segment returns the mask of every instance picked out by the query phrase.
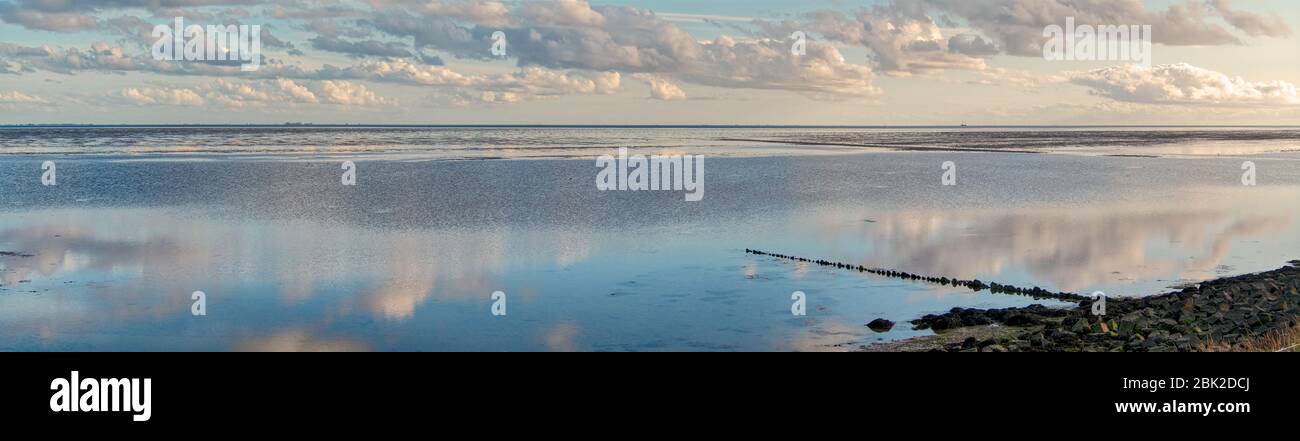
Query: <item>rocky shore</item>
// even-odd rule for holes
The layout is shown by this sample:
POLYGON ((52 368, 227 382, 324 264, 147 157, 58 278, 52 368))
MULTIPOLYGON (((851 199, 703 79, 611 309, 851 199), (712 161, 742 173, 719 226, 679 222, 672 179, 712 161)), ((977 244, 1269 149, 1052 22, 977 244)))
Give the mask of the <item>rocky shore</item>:
POLYGON ((1105 315, 1094 315, 1092 298, 1077 294, 1048 292, 1039 288, 1021 288, 982 282, 920 276, 898 271, 874 269, 826 261, 746 250, 750 253, 899 278, 966 287, 978 291, 998 286, 1001 292, 1076 302, 1075 307, 1051 308, 1041 305, 990 310, 957 308, 943 314, 927 315, 912 321, 913 329, 932 329, 939 335, 927 345, 910 342, 885 345, 896 349, 965 352, 1027 352, 1050 351, 1078 352, 1129 351, 1197 351, 1210 346, 1233 346, 1247 339, 1290 328, 1300 323, 1300 259, 1276 270, 1208 281, 1173 292, 1141 298, 1106 298, 1105 315), (943 335, 970 335, 958 342, 943 335), (969 332, 980 328, 997 328, 998 332, 969 332))
POLYGON ((1295 306, 1300 298, 1300 262, 1293 262, 1290 266, 1267 272, 1220 279, 1206 282, 1171 293, 1142 298, 1108 299, 1104 316, 1092 315, 1092 300, 1084 300, 1075 308, 1058 309, 1035 305, 1023 308, 984 310, 957 308, 945 314, 926 316, 911 322, 917 328, 941 332, 959 327, 996 325, 1020 328, 1020 332, 1000 337, 976 341, 968 339, 960 343, 948 343, 933 350, 957 351, 1196 351, 1211 345, 1234 345, 1245 339, 1296 326, 1299 313, 1295 306))

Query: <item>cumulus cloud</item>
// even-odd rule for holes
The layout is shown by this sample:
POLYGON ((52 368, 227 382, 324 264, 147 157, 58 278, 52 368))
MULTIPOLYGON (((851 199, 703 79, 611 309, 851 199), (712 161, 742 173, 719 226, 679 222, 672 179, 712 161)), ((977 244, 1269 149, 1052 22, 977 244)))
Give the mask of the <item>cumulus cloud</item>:
POLYGON ((98 24, 96 18, 88 14, 70 13, 49 13, 23 9, 13 4, 7 3, 0 3, 0 18, 5 22, 19 25, 31 29, 59 32, 72 32, 96 28, 98 24))
POLYGON ((675 77, 694 83, 722 87, 793 91, 822 100, 841 100, 855 98, 876 98, 883 92, 873 84, 876 76, 870 67, 848 63, 838 50, 832 46, 810 42, 805 55, 793 56, 787 42, 774 40, 739 42, 723 35, 716 40, 699 45, 700 55, 690 63, 682 66, 675 73, 675 77))
POLYGON ((652 99, 665 101, 678 100, 683 100, 687 98, 686 94, 678 85, 659 76, 647 74, 635 74, 634 78, 643 81, 649 86, 652 99))
MULTIPOLYGON (((961 19, 991 38, 1009 54, 1025 56, 1042 56, 1043 28, 1051 24, 1062 25, 1065 17, 1075 17, 1078 24, 1105 25, 1151 25, 1153 29, 1153 42, 1168 45, 1233 45, 1244 43, 1227 28, 1214 22, 1205 2, 1193 0, 1173 4, 1163 11, 1148 9, 1141 0, 924 0, 924 3, 954 17, 961 19)), ((1227 1, 1217 0, 1216 9, 1230 25, 1252 36, 1259 35, 1278 36, 1286 26, 1276 14, 1264 15, 1231 10, 1227 1)))
POLYGON ((300 28, 308 31, 313 32, 320 36, 335 37, 360 38, 369 37, 373 33, 371 29, 367 27, 355 26, 348 26, 336 20, 322 19, 312 19, 305 24, 300 28))
POLYGON ((564 72, 536 67, 527 67, 517 72, 505 74, 477 75, 466 75, 444 66, 413 63, 402 59, 381 61, 372 60, 344 68, 328 66, 320 72, 319 76, 327 78, 344 78, 446 88, 443 94, 460 103, 478 102, 489 103, 511 103, 567 95, 606 95, 618 92, 621 86, 621 75, 617 72, 564 72))
POLYGON ((621 74, 613 71, 561 71, 531 66, 512 73, 467 75, 445 66, 403 59, 366 60, 356 65, 341 67, 326 65, 318 69, 304 69, 298 66, 273 63, 265 64, 256 72, 241 72, 237 66, 214 63, 159 61, 145 55, 129 56, 119 47, 100 42, 88 50, 29 47, 0 42, 0 56, 14 58, 26 66, 57 73, 70 74, 85 71, 93 71, 114 73, 143 72, 165 75, 210 76, 251 79, 316 81, 321 80, 357 80, 445 88, 444 95, 457 97, 457 102, 511 103, 567 95, 606 95, 619 92, 621 84, 621 74))
POLYGON ((256 81, 240 81, 218 80, 212 83, 193 87, 128 87, 109 96, 118 104, 182 106, 197 107, 211 105, 228 108, 261 108, 288 105, 312 105, 321 104, 351 107, 367 107, 396 105, 397 101, 381 97, 362 85, 345 81, 322 81, 301 83, 286 79, 256 81))
POLYGON ((621 86, 621 75, 616 72, 588 73, 565 73, 531 67, 512 74, 475 77, 472 86, 452 90, 460 97, 454 101, 460 104, 476 102, 489 103, 512 103, 568 95, 590 95, 594 94, 607 95, 617 92, 621 86))
MULTIPOLYGON (((37 67, 54 72, 68 74, 82 70, 124 71, 140 69, 138 59, 127 55, 120 47, 112 46, 104 42, 97 42, 87 51, 75 49, 67 49, 60 52, 45 47, 41 48, 50 51, 43 57, 35 56, 21 60, 37 67)), ((35 48, 19 48, 20 51, 33 52, 35 48)))
POLYGON ((48 46, 34 47, 17 45, 12 43, 0 42, 0 56, 16 58, 47 57, 56 53, 55 49, 48 46))
MULTIPOLYGON (((598 87, 531 87, 519 78, 541 80, 540 72, 565 72, 560 75, 584 81, 611 80, 610 73, 650 73, 674 86, 682 82, 720 87, 795 91, 820 99, 876 97, 882 93, 873 83, 877 76, 871 67, 847 62, 835 47, 819 42, 810 42, 806 56, 793 55, 784 39, 753 38, 738 40, 725 36, 704 42, 650 11, 620 6, 594 7, 582 0, 521 2, 515 11, 498 2, 475 2, 376 0, 370 2, 377 12, 351 26, 314 21, 306 25, 319 33, 310 43, 318 49, 360 57, 405 59, 438 67, 445 62, 437 53, 463 58, 490 59, 490 37, 500 24, 509 37, 509 52, 522 70, 498 81, 479 81, 475 93, 494 103, 557 95, 552 90, 567 90, 577 94, 595 93, 598 87), (355 40, 363 31, 349 31, 370 27, 392 37, 411 39, 415 46, 377 39, 355 40)), ((267 61, 260 72, 238 75, 228 66, 199 63, 162 63, 142 56, 130 57, 123 53, 63 49, 21 60, 23 67, 70 74, 78 71, 149 72, 171 75, 237 75, 243 78, 368 79, 414 83, 439 83, 430 79, 455 73, 391 61, 389 69, 363 74, 356 70, 380 65, 363 65, 341 68, 327 67, 314 72, 292 65, 267 61)), ((106 23, 131 40, 147 44, 148 22, 129 16, 119 16, 106 23)), ((194 1, 163 1, 159 7, 194 6, 194 1)), ((664 84, 657 96, 674 97, 680 94, 664 84)), ((275 13, 291 17, 291 9, 280 8, 275 13)), ((81 11, 94 8, 51 8, 57 10, 81 11)), ((239 4, 214 0, 212 4, 239 4)))
MULTIPOLYGON (((155 24, 132 15, 116 15, 101 19, 95 16, 103 11, 141 9, 152 11, 155 17, 184 17, 191 20, 219 21, 224 25, 241 25, 239 18, 249 17, 252 13, 238 8, 230 8, 208 13, 192 9, 179 9, 186 6, 201 7, 229 5, 255 4, 254 0, 113 0, 109 1, 65 0, 20 0, 16 2, 0 2, 0 20, 32 29, 59 32, 70 32, 94 30, 124 35, 128 39, 144 47, 150 46, 155 40, 150 34, 155 24)), ((285 49, 292 53, 298 53, 293 44, 277 37, 272 31, 273 24, 262 24, 261 37, 263 47, 285 49)))
POLYGON ((16 5, 23 9, 50 13, 80 11, 87 11, 91 12, 114 9, 140 9, 153 10, 195 7, 241 5, 253 5, 261 2, 258 0, 16 0, 16 5))
POLYGON ((1079 24, 1150 25, 1154 28, 1154 42, 1172 45, 1209 45, 1242 44, 1241 38, 1212 20, 1215 11, 1235 28, 1251 36, 1288 36, 1291 30, 1279 16, 1233 10, 1229 0, 1212 0, 1213 11, 1207 10, 1206 1, 1192 1, 1173 4, 1163 11, 1149 9, 1139 0, 919 0, 915 1, 892 1, 861 9, 851 14, 833 10, 819 10, 776 23, 759 20, 757 24, 769 37, 781 37, 795 31, 811 32, 832 42, 869 49, 874 68, 885 73, 900 75, 955 69, 981 70, 986 68, 985 58, 1003 53, 1022 56, 1042 56, 1043 27, 1063 24, 1064 17, 1075 17, 1079 24), (961 22, 980 33, 949 30, 961 22))
MULTIPOLYGON (((894 0, 850 10, 822 10, 788 16, 782 21, 729 20, 719 36, 703 39, 678 26, 682 19, 635 7, 591 4, 586 0, 408 0, 320 1, 278 0, 267 5, 258 0, 0 0, 0 20, 33 29, 60 31, 95 29, 111 36, 123 36, 118 45, 150 46, 152 22, 129 14, 180 15, 196 19, 248 21, 274 19, 276 23, 315 34, 306 39, 313 49, 347 55, 355 64, 338 67, 302 59, 295 46, 263 29, 263 45, 287 51, 285 59, 265 57, 259 72, 240 72, 236 66, 219 63, 157 61, 143 53, 100 42, 88 49, 21 46, 0 42, 0 75, 42 71, 70 74, 87 71, 233 78, 267 86, 284 79, 305 89, 321 104, 328 104, 327 81, 337 81, 335 92, 356 93, 344 85, 354 82, 392 83, 424 87, 461 103, 509 103, 569 95, 597 95, 617 92, 626 75, 648 84, 653 100, 686 99, 682 85, 795 92, 818 100, 873 99, 884 93, 875 85, 880 75, 903 76, 958 70, 974 72, 973 83, 1031 88, 1071 81, 1114 99, 1149 99, 1160 94, 1127 93, 1111 82, 1143 84, 1138 89, 1153 88, 1156 80, 1128 71, 1067 77, 1042 75, 991 67, 987 59, 1001 54, 1042 56, 1043 28, 1073 15, 1080 24, 1151 24, 1156 42, 1171 45, 1243 44, 1244 37, 1279 37, 1291 35, 1291 28, 1276 13, 1238 10, 1230 0, 1185 0, 1154 8, 1139 0, 894 0), (445 65, 456 60, 498 61, 491 52, 491 35, 499 30, 508 36, 508 58, 519 70, 503 74, 468 74, 445 65), (805 54, 792 54, 789 37, 796 30, 809 33, 805 54), (848 62, 840 49, 846 46, 864 49, 869 57, 866 63, 848 62)), ((1256 89, 1235 89, 1220 102, 1266 104, 1286 98, 1247 99, 1241 95, 1286 96, 1285 83, 1241 83, 1256 89)), ((173 90, 138 90, 140 98, 180 103, 186 97, 173 90)), ((1173 73, 1162 73, 1173 89, 1186 94, 1201 90, 1174 80, 1173 73)), ((190 88, 209 104, 218 102, 198 88, 190 88)), ((298 89, 289 99, 305 100, 307 95, 298 89)))
POLYGON ((996 47, 979 36, 970 35, 946 36, 939 25, 918 2, 893 2, 862 9, 851 16, 838 11, 822 10, 810 13, 801 18, 785 21, 779 24, 759 23, 771 36, 788 35, 795 31, 813 32, 828 40, 843 44, 867 48, 871 51, 871 60, 875 68, 886 73, 905 76, 910 74, 952 69, 983 69, 986 65, 983 57, 997 53, 996 47))
POLYGON ((0 92, 0 104, 37 104, 39 105, 48 104, 50 103, 46 100, 37 96, 29 95, 19 91, 12 91, 10 92, 0 92))
POLYGON ((1124 102, 1150 104, 1210 105, 1256 105, 1285 106, 1300 105, 1300 95, 1295 84, 1282 81, 1256 82, 1197 67, 1185 63, 1160 65, 1147 68, 1136 65, 1117 66, 1072 74, 1070 79, 1072 83, 1088 87, 1093 94, 1124 102))
POLYGON ((118 95, 124 101, 132 104, 141 105, 199 106, 205 105, 206 101, 194 90, 183 88, 136 88, 132 87, 121 90, 118 95))
POLYGON ((621 75, 617 72, 560 71, 536 67, 526 67, 514 73, 472 75, 459 72, 445 66, 413 62, 403 59, 368 60, 356 65, 344 67, 326 66, 311 75, 317 78, 362 80, 441 88, 440 94, 461 105, 474 102, 489 103, 512 103, 568 95, 606 95, 617 93, 621 88, 621 75))
POLYGON ((309 19, 321 21, 325 19, 352 18, 364 17, 368 12, 362 10, 339 4, 329 5, 293 5, 277 4, 264 9, 263 15, 279 19, 309 19))
POLYGON ((396 101, 381 97, 360 84, 344 81, 335 81, 325 80, 318 83, 317 91, 322 101, 326 103, 356 107, 376 106, 395 105, 396 101))
POLYGON ((24 67, 20 65, 12 63, 8 61, 4 60, 0 60, 0 75, 21 75, 24 71, 24 67))
POLYGON ((520 14, 530 23, 541 26, 570 26, 599 28, 606 24, 606 17, 595 10, 584 0, 552 0, 546 1, 532 0, 524 3, 520 14))
POLYGON ((390 106, 397 104, 395 100, 380 97, 363 85, 346 81, 335 81, 329 80, 301 83, 286 79, 261 81, 233 81, 221 80, 199 88, 197 92, 223 106, 239 108, 248 107, 261 107, 286 103, 307 105, 316 104, 340 105, 350 107, 390 106))
POLYGON ((412 55, 404 43, 396 42, 385 42, 374 40, 350 41, 328 36, 319 36, 310 40, 314 49, 344 54, 354 58, 369 57, 395 57, 399 58, 408 57, 412 55))
POLYGON ((127 40, 134 43, 143 48, 151 46, 158 39, 151 35, 156 24, 135 16, 125 15, 103 20, 101 24, 102 29, 110 33, 121 35, 127 40))
POLYGON ((513 20, 508 9, 503 2, 486 0, 478 1, 400 0, 370 0, 370 4, 377 9, 384 10, 404 8, 426 16, 437 16, 479 23, 488 26, 510 26, 513 20))
POLYGON ((633 74, 646 73, 684 82, 722 87, 794 91, 822 98, 876 97, 881 92, 871 84, 876 76, 869 67, 850 63, 833 47, 817 42, 810 42, 807 56, 794 55, 784 40, 763 38, 739 40, 724 36, 710 41, 701 41, 676 25, 650 11, 622 6, 592 6, 584 0, 524 2, 509 27, 499 27, 467 17, 458 17, 468 23, 457 22, 440 15, 427 15, 429 9, 396 4, 374 19, 376 29, 398 38, 412 38, 418 48, 436 50, 461 58, 490 59, 491 34, 499 30, 507 35, 508 53, 521 67, 538 66, 554 70, 614 71, 633 74))
POLYGON ((30 47, 0 42, 0 58, 12 60, 27 70, 40 70, 70 75, 86 71, 113 73, 145 72, 166 75, 239 77, 250 78, 307 78, 310 74, 299 66, 285 64, 277 60, 264 59, 259 70, 254 72, 241 72, 237 62, 181 62, 153 59, 149 54, 128 54, 122 47, 96 41, 88 50, 73 48, 30 47))
POLYGON ((1002 51, 996 45, 980 36, 969 34, 962 34, 953 36, 949 39, 948 46, 949 50, 953 52, 974 57, 986 57, 999 54, 1002 51))
POLYGON ((1231 0, 1213 0, 1212 4, 1215 9, 1228 23, 1252 37, 1264 36, 1269 37, 1285 37, 1293 34, 1291 29, 1279 15, 1265 15, 1233 9, 1231 0))
POLYGON ((321 71, 322 76, 328 78, 341 78, 388 82, 427 86, 466 86, 472 83, 472 78, 447 67, 416 64, 406 60, 397 60, 368 60, 356 65, 339 68, 331 65, 324 66, 321 71))

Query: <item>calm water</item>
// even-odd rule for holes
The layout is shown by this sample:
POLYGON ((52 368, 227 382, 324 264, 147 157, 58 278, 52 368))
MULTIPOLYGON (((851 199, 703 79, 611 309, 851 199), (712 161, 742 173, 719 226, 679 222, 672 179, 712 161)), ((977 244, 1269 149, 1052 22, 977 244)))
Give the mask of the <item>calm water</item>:
POLYGON ((1150 295, 1184 283, 1278 267, 1300 255, 1300 157, 1293 131, 936 131, 747 129, 554 129, 330 130, 106 129, 50 130, 0 129, 0 232, 0 260, 0 350, 851 350, 863 344, 927 334, 901 324, 890 333, 876 334, 863 325, 878 317, 901 322, 954 307, 1000 307, 1032 303, 1030 299, 898 281, 745 255, 745 247, 946 276, 1112 295, 1150 295), (593 158, 619 146, 708 153, 703 202, 685 203, 680 193, 598 192, 593 158), (1047 151, 1066 154, 879 150, 866 145, 921 146, 1047 151), (358 161, 358 187, 340 186, 340 158, 358 161), (208 295, 208 316, 190 316, 190 294, 198 290, 208 295), (492 291, 508 293, 508 315, 496 318, 490 313, 492 291), (58 186, 40 186, 42 161, 57 161, 58 186), (958 164, 959 186, 940 186, 943 161, 958 164), (1257 163, 1259 186, 1241 186, 1242 161, 1257 163), (790 315, 793 291, 808 293, 808 316, 790 315), (183 146, 212 148, 221 154, 197 153, 183 146), (448 161, 501 157, 531 160, 448 161))

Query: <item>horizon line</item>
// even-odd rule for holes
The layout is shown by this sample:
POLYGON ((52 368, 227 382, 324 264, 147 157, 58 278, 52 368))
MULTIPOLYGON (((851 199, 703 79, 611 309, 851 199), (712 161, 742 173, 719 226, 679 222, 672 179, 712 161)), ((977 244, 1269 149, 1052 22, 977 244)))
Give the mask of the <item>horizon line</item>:
POLYGON ((423 128, 704 128, 766 128, 889 129, 927 129, 942 128, 965 129, 998 128, 1300 128, 1300 124, 1290 125, 1278 124, 1058 124, 931 125, 923 124, 879 125, 840 125, 770 124, 381 124, 359 123, 301 123, 292 122, 276 124, 261 123, 195 124, 108 124, 86 123, 46 123, 0 124, 0 128, 208 128, 423 128))

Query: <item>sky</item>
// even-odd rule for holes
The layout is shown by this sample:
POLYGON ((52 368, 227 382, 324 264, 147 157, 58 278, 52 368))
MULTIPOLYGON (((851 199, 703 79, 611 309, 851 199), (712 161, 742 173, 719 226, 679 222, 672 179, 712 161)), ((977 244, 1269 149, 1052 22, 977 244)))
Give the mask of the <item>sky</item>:
POLYGON ((0 124, 55 123, 144 124, 344 123, 427 124, 735 124, 868 125, 1131 124, 1300 124, 1300 4, 1292 0, 711 0, 500 0, 0 0, 0 124), (243 70, 237 62, 156 57, 156 25, 170 26, 178 16, 188 25, 260 26, 257 70, 243 70), (1068 17, 1081 26, 1149 26, 1152 45, 1147 61, 1074 52, 1068 61, 1044 57, 1045 28, 1066 25, 1068 17))

